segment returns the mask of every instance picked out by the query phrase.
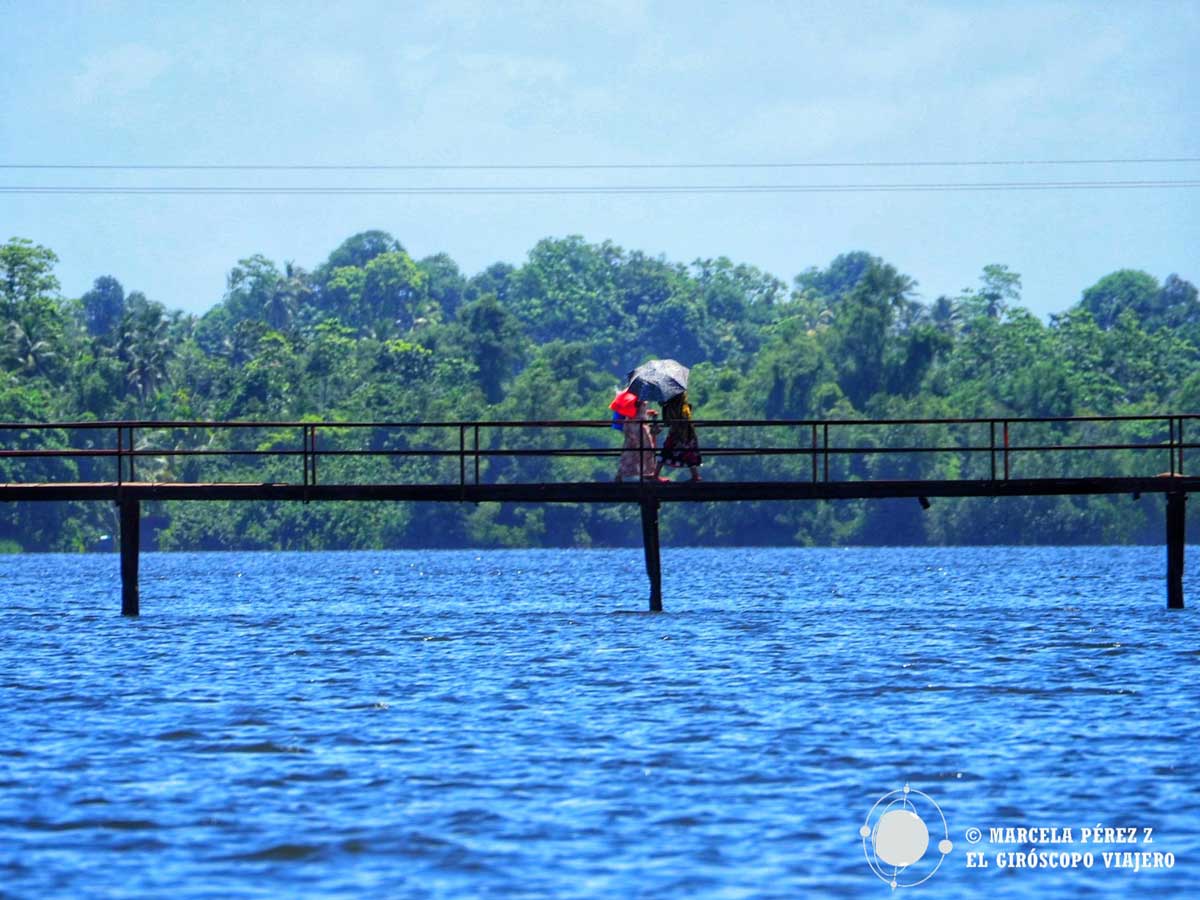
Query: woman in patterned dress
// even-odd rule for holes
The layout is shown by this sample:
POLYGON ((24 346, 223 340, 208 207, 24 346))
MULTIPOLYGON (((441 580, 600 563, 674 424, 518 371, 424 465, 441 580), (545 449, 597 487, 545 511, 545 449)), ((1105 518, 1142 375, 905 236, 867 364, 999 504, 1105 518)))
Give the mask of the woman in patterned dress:
POLYGON ((697 435, 692 422, 690 405, 687 401, 685 392, 673 398, 663 405, 663 418, 669 429, 667 437, 663 443, 661 459, 655 471, 656 477, 664 464, 676 468, 686 467, 690 469, 692 482, 702 480, 698 470, 702 464, 697 435))
POLYGON ((659 432, 660 425, 652 419, 657 415, 653 410, 649 410, 646 401, 638 400, 634 416, 623 418, 622 427, 624 438, 623 451, 620 457, 618 472, 615 480, 619 482, 627 478, 655 479, 666 482, 666 478, 658 478, 656 460, 656 436, 659 432))

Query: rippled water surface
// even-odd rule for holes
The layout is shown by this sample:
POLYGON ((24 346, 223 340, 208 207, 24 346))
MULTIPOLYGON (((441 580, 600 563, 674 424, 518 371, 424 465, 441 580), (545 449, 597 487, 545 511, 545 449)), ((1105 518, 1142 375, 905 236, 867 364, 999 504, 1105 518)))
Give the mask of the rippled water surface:
POLYGON ((118 566, 114 555, 0 557, 0 897, 100 896, 889 897, 893 890, 873 873, 859 829, 889 807, 875 801, 907 784, 940 806, 947 825, 919 807, 931 844, 920 861, 898 871, 871 860, 900 883, 930 875, 912 896, 1200 896, 1200 555, 1189 547, 1188 610, 1166 611, 1163 548, 664 550, 665 614, 646 615, 641 550, 282 554, 144 554, 141 619, 120 618, 118 566), (1035 850, 1029 842, 992 843, 990 828, 1071 827, 1077 844, 1041 848, 1095 853, 1091 869, 1001 868, 995 855, 1035 850), (1144 850, 1173 853, 1172 869, 1106 870, 1101 853, 1144 850), (1099 825, 1153 829, 1151 845, 1080 844, 1081 830, 1099 825), (968 868, 968 850, 990 858, 988 869, 968 868))

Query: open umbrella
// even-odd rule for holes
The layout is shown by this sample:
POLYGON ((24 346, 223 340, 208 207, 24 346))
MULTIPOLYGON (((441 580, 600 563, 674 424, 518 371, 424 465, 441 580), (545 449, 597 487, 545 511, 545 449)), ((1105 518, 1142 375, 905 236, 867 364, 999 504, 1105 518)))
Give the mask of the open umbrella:
POLYGON ((689 369, 677 361, 670 359, 656 359, 643 364, 630 373, 628 390, 638 395, 640 399, 663 403, 684 392, 687 387, 689 369))

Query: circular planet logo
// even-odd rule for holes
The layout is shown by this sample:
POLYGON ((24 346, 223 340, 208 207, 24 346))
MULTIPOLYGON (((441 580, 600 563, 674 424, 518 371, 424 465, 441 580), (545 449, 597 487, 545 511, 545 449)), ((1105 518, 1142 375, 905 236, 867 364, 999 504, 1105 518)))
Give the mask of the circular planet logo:
POLYGON ((919 885, 930 878, 953 848, 945 818, 939 806, 926 794, 906 784, 902 789, 891 791, 875 802, 859 832, 868 864, 875 875, 895 889, 919 885), (931 852, 931 824, 937 837, 935 852, 931 852))

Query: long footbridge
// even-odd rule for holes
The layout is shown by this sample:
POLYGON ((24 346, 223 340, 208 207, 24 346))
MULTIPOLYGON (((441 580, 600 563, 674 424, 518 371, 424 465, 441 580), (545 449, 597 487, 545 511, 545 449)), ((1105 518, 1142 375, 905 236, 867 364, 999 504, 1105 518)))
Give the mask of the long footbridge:
POLYGON ((1186 474, 1197 448, 1198 414, 1127 416, 695 421, 706 461, 704 481, 614 481, 622 440, 607 421, 350 422, 324 421, 124 421, 53 423, 0 423, 0 502, 102 501, 119 506, 122 615, 139 614, 138 563, 143 501, 347 501, 637 504, 640 508, 651 612, 662 610, 659 514, 663 503, 841 500, 911 498, 927 509, 932 498, 1129 494, 1165 496, 1167 607, 1182 609, 1186 499, 1200 488, 1200 477, 1186 474))

